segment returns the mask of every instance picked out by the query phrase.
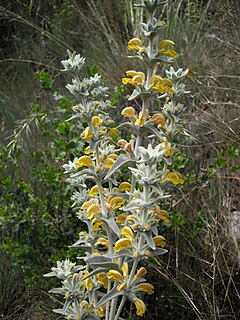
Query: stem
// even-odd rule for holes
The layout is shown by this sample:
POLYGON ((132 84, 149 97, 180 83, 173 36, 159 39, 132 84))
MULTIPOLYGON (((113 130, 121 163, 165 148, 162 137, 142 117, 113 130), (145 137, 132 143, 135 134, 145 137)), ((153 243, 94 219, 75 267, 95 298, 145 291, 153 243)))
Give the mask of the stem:
MULTIPOLYGON (((106 304, 106 311, 105 320, 109 320, 109 312, 110 302, 109 300, 106 304)), ((108 286, 107 293, 111 290, 111 281, 109 278, 108 282, 108 286)))
POLYGON ((132 268, 127 282, 127 286, 128 288, 135 274, 138 264, 139 261, 137 257, 134 261, 134 262, 132 266, 132 268))
POLYGON ((122 298, 120 305, 119 305, 117 313, 114 319, 110 318, 109 320, 118 320, 119 317, 124 306, 126 300, 126 296, 124 295, 122 298))
MULTIPOLYGON (((102 215, 105 217, 107 216, 106 211, 104 205, 104 194, 103 194, 101 181, 97 180, 95 181, 98 187, 100 204, 101 208, 102 215)), ((106 232, 107 232, 108 243, 109 245, 108 252, 112 254, 113 252, 113 243, 111 231, 107 223, 105 223, 106 232)), ((105 320, 109 320, 110 302, 109 300, 106 304, 106 309, 105 320)), ((100 163, 99 153, 99 149, 97 145, 96 150, 96 162, 98 166, 100 163)), ((111 289, 111 280, 108 280, 108 286, 107 293, 109 293, 111 289)))
POLYGON ((99 149, 97 145, 95 152, 96 150, 96 163, 98 167, 100 164, 99 158, 100 160, 99 155, 99 149))
POLYGON ((113 320, 116 312, 117 303, 118 299, 118 297, 117 297, 113 299, 111 305, 110 315, 109 320, 113 320))

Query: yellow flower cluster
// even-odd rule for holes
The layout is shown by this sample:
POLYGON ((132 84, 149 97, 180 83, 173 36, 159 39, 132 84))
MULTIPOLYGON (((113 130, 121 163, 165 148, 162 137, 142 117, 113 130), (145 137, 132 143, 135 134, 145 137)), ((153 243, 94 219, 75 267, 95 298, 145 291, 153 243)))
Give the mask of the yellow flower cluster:
MULTIPOLYGON (((142 278, 147 272, 145 268, 141 267, 134 276, 134 281, 129 283, 129 266, 127 262, 124 262, 121 268, 122 273, 116 270, 109 270, 106 275, 109 280, 118 282, 119 284, 116 288, 117 292, 118 291, 132 290, 130 289, 136 290, 139 292, 144 292, 150 295, 154 293, 154 288, 152 284, 145 282, 138 283, 140 278, 142 281, 142 278)), ((135 305, 137 310, 137 315, 141 316, 145 313, 146 309, 146 306, 142 300, 136 297, 134 300, 135 305)))
MULTIPOLYGON (((169 40, 163 40, 159 42, 158 50, 159 54, 166 55, 173 58, 177 57, 178 55, 176 51, 172 49, 171 48, 175 46, 175 43, 173 41, 169 40)), ((147 52, 147 51, 141 40, 138 38, 134 38, 128 41, 128 48, 129 50, 138 51, 138 53, 142 55, 143 54, 147 52)))
POLYGON ((161 94, 167 93, 172 94, 174 91, 172 87, 173 85, 172 81, 166 78, 163 78, 158 75, 155 75, 151 76, 150 80, 150 84, 148 87, 145 79, 145 75, 143 72, 139 71, 130 70, 125 73, 129 77, 127 78, 122 78, 122 83, 126 85, 127 84, 132 84, 132 85, 145 88, 145 90, 155 90, 159 92, 161 94))

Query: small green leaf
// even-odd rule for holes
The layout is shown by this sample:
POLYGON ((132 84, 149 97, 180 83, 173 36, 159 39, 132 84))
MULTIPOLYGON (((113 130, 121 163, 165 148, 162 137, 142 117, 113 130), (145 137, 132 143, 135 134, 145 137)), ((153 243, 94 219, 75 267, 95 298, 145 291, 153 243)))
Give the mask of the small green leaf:
POLYGON ((227 160, 222 157, 220 157, 216 159, 215 162, 216 165, 221 168, 224 166, 227 161, 227 160))

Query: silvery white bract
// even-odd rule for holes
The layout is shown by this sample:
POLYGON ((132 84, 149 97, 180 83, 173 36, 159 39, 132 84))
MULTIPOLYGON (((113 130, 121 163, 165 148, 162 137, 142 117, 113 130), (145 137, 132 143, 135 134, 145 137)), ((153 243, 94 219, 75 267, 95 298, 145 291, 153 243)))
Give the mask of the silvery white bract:
POLYGON ((89 94, 89 84, 88 79, 84 79, 81 81, 77 78, 76 77, 72 79, 72 84, 67 84, 66 87, 70 92, 71 94, 75 95, 80 94, 78 95, 88 96, 89 94))
POLYGON ((141 146, 138 148, 140 156, 140 158, 139 162, 145 162, 149 164, 147 165, 150 165, 158 163, 162 160, 166 151, 166 148, 164 148, 160 145, 158 145, 153 148, 151 144, 150 145, 149 143, 147 148, 145 148, 141 146))
POLYGON ((81 70, 83 66, 85 63, 85 58, 81 57, 80 54, 76 54, 76 52, 71 53, 68 49, 67 51, 69 58, 70 59, 62 60, 61 62, 64 67, 64 70, 62 71, 77 71, 81 70))
POLYGON ((140 163, 142 164, 136 164, 137 168, 129 168, 133 174, 137 179, 138 182, 144 184, 150 185, 154 184, 159 180, 162 175, 162 171, 158 171, 157 168, 157 164, 149 166, 144 163, 140 163))
POLYGON ((107 91, 108 93, 108 87, 107 87, 100 86, 95 88, 91 91, 91 95, 95 98, 102 97, 106 97, 108 96, 107 91))
POLYGON ((79 205, 83 203, 88 197, 88 191, 86 189, 82 189, 80 193, 79 191, 74 191, 74 192, 71 197, 71 199, 73 202, 72 207, 76 207, 74 206, 79 205))
POLYGON ((71 174, 69 178, 66 179, 67 182, 73 186, 85 188, 86 186, 85 182, 84 182, 86 178, 86 174, 82 174, 76 173, 75 174, 71 174))
POLYGON ((187 94, 191 92, 185 89, 186 87, 184 83, 180 83, 179 85, 174 85, 173 87, 174 91, 174 95, 179 96, 183 94, 187 94))
POLYGON ((166 70, 167 77, 171 80, 177 80, 184 77, 188 74, 189 70, 189 69, 184 70, 181 68, 179 68, 179 69, 175 71, 175 69, 171 66, 169 70, 166 70))
POLYGON ((68 161, 68 163, 63 165, 62 167, 65 169, 64 173, 68 173, 75 172, 78 167, 75 165, 75 163, 77 160, 77 159, 76 157, 72 163, 72 161, 68 161))
POLYGON ((45 277, 49 277, 54 276, 60 279, 65 279, 71 275, 81 270, 82 266, 76 266, 76 263, 71 262, 69 259, 64 260, 66 261, 58 261, 57 263, 57 267, 52 267, 51 270, 53 271, 44 275, 45 277))
POLYGON ((65 97, 57 92, 54 92, 53 97, 55 101, 59 101, 65 97))

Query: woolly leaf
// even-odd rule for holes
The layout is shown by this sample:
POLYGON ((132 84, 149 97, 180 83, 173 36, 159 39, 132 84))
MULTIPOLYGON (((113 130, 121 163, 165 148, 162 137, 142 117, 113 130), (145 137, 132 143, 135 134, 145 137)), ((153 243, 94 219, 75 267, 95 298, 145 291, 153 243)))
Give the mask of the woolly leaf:
POLYGON ((115 234, 118 236, 120 235, 120 232, 118 226, 115 221, 114 217, 112 216, 109 218, 102 218, 102 221, 105 221, 115 234))
POLYGON ((125 293, 122 291, 116 291, 116 287, 118 286, 115 286, 111 291, 102 297, 99 301, 96 306, 96 308, 98 308, 103 305, 107 303, 110 299, 111 300, 116 297, 123 295, 125 293))
POLYGON ((128 163, 133 163, 134 161, 128 157, 128 156, 124 154, 120 154, 120 155, 117 159, 113 166, 112 167, 109 171, 105 178, 105 180, 107 179, 114 173, 124 165, 126 165, 128 163))
POLYGON ((93 276, 94 275, 99 274, 97 273, 107 272, 105 271, 109 269, 105 268, 98 268, 96 269, 91 272, 85 277, 80 280, 86 280, 88 278, 93 276))
POLYGON ((153 256, 162 255, 168 252, 168 250, 160 248, 157 249, 153 251, 152 252, 153 256))
POLYGON ((154 251, 156 248, 156 247, 151 233, 149 232, 144 232, 142 233, 148 244, 150 248, 152 248, 154 251))

